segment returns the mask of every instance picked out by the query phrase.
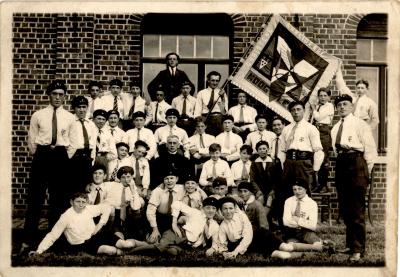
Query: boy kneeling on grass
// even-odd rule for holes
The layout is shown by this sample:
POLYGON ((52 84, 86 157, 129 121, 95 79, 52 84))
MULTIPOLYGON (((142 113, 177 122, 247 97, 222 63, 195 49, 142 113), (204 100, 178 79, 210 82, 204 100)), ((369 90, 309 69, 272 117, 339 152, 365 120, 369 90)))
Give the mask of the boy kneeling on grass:
POLYGON ((65 237, 68 242, 68 247, 67 251, 73 253, 77 253, 82 251, 91 254, 96 254, 119 255, 123 254, 122 249, 134 248, 136 244, 136 240, 123 240, 111 233, 107 233, 101 229, 106 224, 110 214, 111 207, 107 204, 87 205, 88 197, 86 193, 78 192, 73 195, 70 200, 71 208, 64 212, 51 230, 40 243, 36 251, 31 251, 28 255, 34 255, 41 254, 50 248, 60 237, 64 233, 65 237), (101 215, 100 221, 95 225, 93 218, 101 215))
POLYGON ((316 202, 307 195, 308 182, 301 178, 297 178, 292 186, 294 195, 286 199, 284 206, 283 223, 285 227, 284 232, 288 242, 290 243, 295 242, 303 242, 301 243, 296 243, 296 249, 300 251, 321 251, 326 250, 332 255, 335 251, 335 245, 333 241, 327 240, 322 240, 316 234, 318 215, 318 207, 316 202))

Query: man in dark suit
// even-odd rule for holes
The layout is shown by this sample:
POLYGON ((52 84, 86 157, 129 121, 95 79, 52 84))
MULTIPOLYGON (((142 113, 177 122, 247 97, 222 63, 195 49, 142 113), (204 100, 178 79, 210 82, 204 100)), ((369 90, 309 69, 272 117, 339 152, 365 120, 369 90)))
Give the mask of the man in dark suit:
POLYGON ((173 98, 177 97, 180 93, 180 86, 183 81, 188 81, 189 79, 187 75, 184 71, 178 69, 177 67, 179 63, 180 58, 178 54, 173 52, 166 55, 166 62, 167 68, 159 72, 157 76, 148 84, 148 91, 150 98, 151 96, 152 101, 156 101, 156 92, 158 88, 162 87, 162 89, 165 93, 165 101, 171 105, 173 98))

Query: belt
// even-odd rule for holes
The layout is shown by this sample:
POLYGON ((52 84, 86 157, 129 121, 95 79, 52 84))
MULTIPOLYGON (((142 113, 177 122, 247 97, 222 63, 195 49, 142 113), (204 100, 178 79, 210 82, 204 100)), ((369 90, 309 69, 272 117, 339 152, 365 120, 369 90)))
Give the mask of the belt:
POLYGON ((357 150, 351 149, 338 149, 337 152, 339 155, 349 155, 362 156, 365 154, 362 152, 357 150))
POLYGON ((208 116, 213 116, 222 115, 222 113, 220 112, 213 112, 209 114, 208 113, 204 113, 201 115, 205 116, 210 115, 208 116))
POLYGON ((97 152, 96 155, 98 157, 106 156, 108 153, 109 152, 97 152))
POLYGON ((323 127, 324 126, 328 127, 332 126, 329 124, 319 123, 315 123, 313 124, 317 127, 323 127))
POLYGON ((238 122, 240 123, 234 123, 235 126, 240 127, 251 124, 253 123, 238 122))
POLYGON ((75 156, 88 157, 92 156, 91 155, 91 149, 87 148, 82 148, 84 149, 77 149, 75 153, 75 156))
POLYGON ((306 151, 294 150, 288 150, 286 154, 286 158, 292 160, 312 160, 313 158, 313 152, 306 151))

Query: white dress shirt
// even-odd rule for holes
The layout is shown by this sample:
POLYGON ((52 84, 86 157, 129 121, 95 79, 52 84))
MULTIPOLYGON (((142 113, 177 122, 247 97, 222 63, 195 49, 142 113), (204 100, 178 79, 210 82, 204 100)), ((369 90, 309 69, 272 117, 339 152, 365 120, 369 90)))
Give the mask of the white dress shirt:
MULTIPOLYGON (((257 115, 257 110, 252 107, 246 104, 244 105, 243 106, 243 116, 244 122, 242 122, 247 124, 243 126, 242 126, 250 131, 254 131, 258 128, 255 122, 255 118, 257 115)), ((240 123, 240 114, 242 107, 241 103, 229 109, 228 114, 232 115, 234 119, 234 123, 240 123)))
POLYGON ((282 136, 283 135, 277 136, 275 134, 275 138, 272 141, 270 145, 270 149, 269 151, 271 158, 275 159, 276 145, 276 140, 278 140, 278 148, 277 155, 283 165, 284 162, 286 157, 285 152, 284 146, 284 142, 282 136))
MULTIPOLYGON (((344 118, 343 125, 342 134, 340 142, 341 147, 345 149, 351 149, 359 151, 364 153, 364 159, 366 160, 368 167, 370 173, 378 155, 377 152, 375 142, 373 138, 372 132, 367 123, 352 114, 350 114, 344 118)), ((331 130, 332 146, 335 152, 337 150, 335 145, 336 141, 336 138, 341 121, 338 121, 331 130)))
MULTIPOLYGON (((234 162, 231 167, 231 171, 233 176, 233 178, 235 181, 242 180, 243 165, 244 165, 243 161, 241 160, 234 162)), ((245 161, 245 165, 247 172, 247 180, 245 181, 250 181, 250 168, 252 163, 249 159, 246 163, 245 161)))
POLYGON ((316 202, 307 195, 305 195, 302 199, 298 199, 296 196, 292 196, 286 199, 284 206, 283 222, 285 226, 292 228, 297 228, 299 227, 311 230, 312 231, 316 231, 318 218, 318 207, 316 202), (299 218, 297 222, 294 218, 297 204, 298 201, 300 201, 300 214, 299 218))
POLYGON ((105 203, 107 203, 113 207, 120 210, 124 203, 129 202, 132 209, 136 211, 140 209, 141 205, 141 201, 136 187, 133 181, 130 186, 124 187, 122 183, 118 182, 104 182, 104 188, 106 197, 105 198, 105 203), (125 191, 125 195, 124 199, 122 198, 123 194, 123 190, 125 191))
POLYGON ((312 122, 313 118, 317 123, 331 125, 334 114, 334 107, 332 103, 330 102, 328 102, 323 105, 318 106, 313 112, 311 122, 312 122))
POLYGON ((171 105, 170 105, 164 100, 160 102, 155 101, 151 102, 150 107, 151 105, 152 115, 152 122, 157 123, 163 123, 161 122, 167 123, 165 114, 167 110, 171 108, 171 105), (155 120, 155 116, 157 112, 157 121, 155 120), (158 103, 158 107, 157 109, 157 105, 158 103))
MULTIPOLYGON (((140 140, 146 142, 150 149, 147 152, 146 158, 149 160, 154 157, 155 154, 157 150, 157 146, 155 138, 153 132, 149 129, 145 128, 141 128, 139 132, 140 136, 140 140)), ((127 142, 129 146, 130 150, 128 151, 133 152, 135 145, 136 140, 137 142, 138 134, 138 130, 139 129, 135 128, 127 131, 126 134, 127 138, 127 142)))
POLYGON ((197 148, 200 155, 201 154, 205 155, 209 154, 209 146, 214 143, 215 143, 215 137, 206 133, 202 134, 203 142, 204 145, 202 147, 201 142, 200 135, 196 133, 197 134, 195 134, 189 138, 189 148, 197 148))
POLYGON ((114 139, 115 143, 116 144, 120 142, 122 142, 127 143, 127 139, 125 131, 124 131, 120 128, 118 126, 114 127, 107 125, 110 131, 110 132, 114 139))
POLYGON ((314 154, 313 163, 313 167, 314 171, 319 171, 321 165, 323 161, 324 155, 323 150, 320 139, 320 135, 318 129, 314 126, 308 122, 303 119, 297 123, 297 128, 295 131, 294 138, 291 144, 289 141, 292 129, 295 127, 296 122, 292 122, 292 123, 284 127, 281 135, 284 141, 284 145, 285 153, 289 150, 295 150, 313 152, 314 154))
POLYGON ((130 119, 129 116, 130 110, 133 104, 134 104, 134 108, 133 112, 137 112, 140 111, 146 114, 145 122, 145 126, 146 125, 151 122, 152 118, 152 112, 151 107, 150 105, 146 105, 146 101, 140 96, 135 97, 134 99, 132 93, 127 93, 123 92, 122 94, 121 92, 121 97, 123 104, 124 108, 124 112, 123 119, 127 120, 130 119))
MULTIPOLYGON (((82 124, 80 120, 75 115, 75 119, 72 124, 71 129, 71 133, 70 140, 71 146, 68 150, 69 159, 74 155, 77 149, 84 149, 84 140, 82 124)), ((89 119, 85 118, 83 122, 86 129, 88 135, 89 147, 92 151, 91 152, 91 156, 94 160, 96 152, 95 154, 97 132, 96 127, 94 123, 89 119)))
MULTIPOLYGON (((105 95, 100 98, 99 101, 99 108, 103 109, 108 112, 108 111, 113 110, 114 104, 114 96, 111 94, 105 93, 105 95)), ((118 111, 120 115, 121 120, 122 119, 124 115, 124 105, 121 96, 121 92, 120 95, 117 96, 117 99, 118 111)))
POLYGON ((81 213, 77 213, 72 207, 63 213, 52 229, 40 243, 37 249, 37 253, 41 254, 51 247, 58 238, 64 233, 67 240, 71 245, 78 245, 83 243, 87 240, 90 239, 95 229, 95 225, 93 219, 98 216, 101 215, 99 223, 104 224, 103 225, 107 223, 110 213, 110 206, 106 204, 100 205, 87 205, 81 213))
POLYGON ((212 238, 212 248, 217 251, 218 247, 218 236, 219 226, 217 222, 213 219, 208 220, 209 222, 209 226, 207 226, 207 218, 203 211, 188 206, 181 201, 174 201, 171 206, 172 212, 172 216, 176 218, 182 213, 186 218, 186 222, 182 227, 185 231, 186 237, 191 244, 195 248, 204 244, 206 239, 212 238))
POLYGON ((237 207, 232 219, 228 220, 224 219, 220 225, 218 239, 219 237, 219 251, 224 252, 228 251, 227 244, 228 246, 228 241, 235 242, 241 239, 241 241, 234 251, 240 254, 244 254, 251 243, 253 238, 253 232, 251 223, 247 216, 243 211, 238 208, 237 207))
MULTIPOLYGON (((234 184, 232 173, 227 162, 221 159, 218 159, 215 164, 216 168, 216 177, 222 177, 226 179, 228 187, 229 186, 233 186, 234 184)), ((202 186, 207 186, 208 184, 208 179, 213 178, 213 171, 214 161, 210 159, 210 160, 206 161, 203 165, 202 171, 199 180, 199 184, 202 186)))
POLYGON ((88 101, 88 108, 87 113, 86 115, 88 119, 92 119, 93 117, 93 112, 98 109, 102 109, 101 102, 101 96, 99 96, 95 99, 89 96, 85 96, 85 97, 88 101))
POLYGON ((265 130, 261 131, 257 130, 248 134, 246 140, 245 144, 250 145, 253 149, 253 153, 257 153, 256 145, 259 141, 263 140, 268 142, 269 146, 269 149, 271 149, 271 146, 273 141, 276 136, 275 133, 271 132, 272 131, 265 130))
POLYGON ((94 205, 95 200, 97 195, 97 191, 99 191, 100 195, 100 200, 99 204, 104 203, 106 197, 105 186, 105 182, 102 183, 97 185, 93 183, 89 184, 88 189, 87 187, 88 194, 87 192, 88 198, 88 204, 94 205))
MULTIPOLYGON (((109 161, 108 166, 108 174, 107 176, 109 181, 115 169, 118 171, 121 167, 125 166, 129 166, 133 168, 134 168, 133 158, 130 156, 128 156, 120 160, 119 158, 109 161)), ((119 180, 115 174, 115 180, 117 181, 119 180)))
POLYGON ((96 140, 97 142, 97 136, 100 136, 100 142, 98 146, 98 151, 101 152, 107 152, 112 155, 113 158, 117 158, 117 154, 116 145, 114 138, 111 134, 110 130, 105 126, 101 129, 101 132, 97 127, 97 131, 96 140))
POLYGON ((224 131, 216 137, 216 143, 220 144, 222 149, 221 152, 223 154, 228 154, 225 158, 229 161, 234 161, 239 159, 240 157, 240 148, 243 144, 242 138, 238 135, 232 132, 233 131, 227 132, 224 131), (229 149, 225 144, 226 140, 228 135, 229 135, 229 149))
MULTIPOLYGON (((197 96, 197 100, 195 108, 194 116, 197 117, 209 112, 209 110, 207 106, 211 97, 211 94, 212 90, 209 86, 208 88, 202 90, 198 92, 197 96)), ((218 100, 213 109, 212 112, 218 112, 223 113, 223 111, 221 111, 220 105, 222 105, 222 97, 219 97, 219 93, 220 89, 216 88, 215 90, 214 88, 214 103, 218 98, 218 100)), ((224 100, 225 102, 224 107, 226 113, 228 110, 228 98, 225 92, 224 96, 224 100)))
POLYGON ((179 139, 180 144, 184 147, 185 150, 188 150, 189 146, 189 139, 187 134, 185 130, 177 126, 172 126, 166 125, 157 129, 154 134, 155 139, 157 144, 162 144, 167 143, 167 139, 171 132, 172 132, 172 134, 177 136, 179 139))
POLYGON ((148 189, 150 184, 150 168, 149 163, 147 159, 143 157, 139 158, 138 162, 139 164, 139 174, 136 170, 136 156, 135 158, 132 154, 131 160, 132 158, 132 166, 134 170, 134 174, 133 179, 135 179, 137 173, 138 174, 140 175, 142 180, 141 180, 143 188, 148 189))
POLYGON ((365 95, 363 95, 354 101, 355 105, 354 115, 365 121, 370 125, 371 129, 374 129, 379 123, 379 118, 378 109, 377 105, 372 99, 365 95))
POLYGON ((185 204, 193 208, 197 209, 201 209, 202 207, 202 203, 205 198, 207 198, 207 195, 202 189, 198 188, 196 190, 191 193, 185 192, 185 195, 181 201, 185 204))
MULTIPOLYGON (((194 117, 194 113, 196 102, 196 98, 190 95, 188 95, 186 101, 186 115, 192 118, 194 117)), ((173 99, 171 104, 173 108, 177 109, 178 110, 180 115, 182 115, 184 99, 184 96, 181 94, 173 99)))
MULTIPOLYGON (((34 112, 31 118, 30 122, 30 126, 28 134, 28 147, 32 155, 36 152, 37 145, 50 145, 52 140, 52 121, 54 109, 53 106, 50 105, 45 108, 34 112)), ((57 135, 56 146, 65 146, 66 148, 70 147, 71 134, 71 130, 72 124, 75 120, 75 116, 71 113, 67 111, 61 106, 56 109, 57 125, 57 135)))
MULTIPOLYGON (((157 211, 162 214, 167 214, 168 210, 169 191, 163 183, 161 185, 154 189, 151 194, 146 211, 146 215, 151 227, 157 227, 156 214, 157 211)), ((172 190, 173 192, 173 201, 178 201, 182 200, 185 194, 184 186, 182 185, 176 184, 172 190)))

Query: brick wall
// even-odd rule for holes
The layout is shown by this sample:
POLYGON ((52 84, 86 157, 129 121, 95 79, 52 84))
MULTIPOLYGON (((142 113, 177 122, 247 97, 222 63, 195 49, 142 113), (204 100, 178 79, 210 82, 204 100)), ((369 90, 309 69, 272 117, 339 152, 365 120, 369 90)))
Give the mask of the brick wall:
MULTIPOLYGON (((13 24, 13 98, 12 125, 12 202, 15 215, 22 215, 26 207, 25 201, 31 160, 27 147, 27 135, 30 117, 33 112, 47 105, 47 98, 44 93, 45 88, 51 79, 58 78, 66 79, 71 95, 84 94, 88 81, 93 79, 102 81, 105 85, 112 79, 117 77, 123 80, 126 88, 130 80, 141 77, 141 67, 140 58, 142 42, 140 28, 143 15, 136 14, 15 14, 13 24)), ((343 60, 344 66, 344 77, 351 90, 355 88, 356 66, 356 29, 362 15, 330 14, 289 14, 281 16, 295 26, 311 40, 329 53, 343 60)), ((235 14, 231 16, 234 25, 233 44, 233 67, 237 66, 245 51, 268 18, 268 14, 235 14)), ((383 220, 385 215, 386 183, 386 165, 382 164, 376 166, 374 191, 371 202, 375 220, 383 220)), ((334 174, 333 169, 335 161, 333 156, 331 160, 330 191, 335 191, 332 185, 334 174)), ((236 102, 237 90, 233 89, 231 95, 231 104, 236 102)), ((251 98, 250 102, 260 110, 265 108, 251 98)), ((336 197, 334 195, 333 211, 337 213, 336 197)), ((333 86, 333 95, 337 95, 337 89, 333 86)))

